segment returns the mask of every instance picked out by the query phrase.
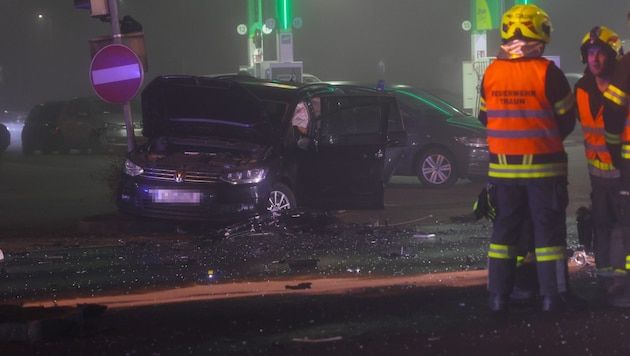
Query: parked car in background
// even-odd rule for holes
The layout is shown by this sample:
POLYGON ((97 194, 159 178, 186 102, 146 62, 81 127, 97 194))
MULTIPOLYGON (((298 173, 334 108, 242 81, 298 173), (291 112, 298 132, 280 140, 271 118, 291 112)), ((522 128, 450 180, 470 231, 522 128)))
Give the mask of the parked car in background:
POLYGON ((183 220, 226 220, 267 211, 305 207, 332 209, 382 208, 384 204, 384 159, 388 141, 387 127, 390 121, 402 121, 396 100, 375 90, 355 95, 326 84, 316 85, 265 80, 242 76, 206 77, 180 76, 161 76, 149 83, 141 94, 144 133, 148 141, 128 154, 121 177, 117 203, 121 212, 139 216, 183 220), (299 105, 308 116, 307 133, 300 132, 291 120, 299 105))
POLYGON ((6 125, 0 123, 0 154, 4 152, 7 149, 11 142, 11 135, 6 125))
MULTIPOLYGON (((450 187, 456 183, 458 179, 484 180, 487 176, 489 160, 489 154, 486 137, 486 129, 476 118, 458 109, 454 106, 426 91, 406 85, 396 85, 382 85, 381 90, 397 98, 402 116, 407 137, 407 145, 403 159, 393 174, 401 176, 417 176, 421 183, 428 188, 445 188, 450 187)), ((331 82, 337 85, 349 84, 354 85, 359 84, 348 82, 331 82)), ((378 85, 362 84, 367 87, 374 88, 378 85)))
MULTIPOLYGON (((115 152, 127 152, 127 134, 124 114, 122 105, 108 103, 95 96, 72 98, 64 108, 60 116, 58 124, 62 139, 63 145, 66 149, 78 149, 82 151, 91 151, 95 153, 115 152)), ((137 138, 142 137, 141 112, 138 102, 131 101, 132 117, 134 124, 134 134, 137 138)))
MULTIPOLYGON (((20 134, 27 112, 17 109, 2 108, 0 111, 0 122, 4 127, 4 128, 0 128, 0 152, 6 151, 8 147, 12 145, 16 145, 16 138, 19 141, 20 134), (4 147, 4 143, 6 143, 7 147, 4 147), (9 133, 5 132, 5 128, 9 133)), ((19 145, 18 141, 17 145, 19 145)))
POLYGON ((312 74, 304 73, 303 72, 302 78, 302 82, 305 83, 309 84, 314 83, 318 83, 322 81, 316 76, 312 74))
POLYGON ((61 113, 65 107, 66 101, 60 100, 56 101, 50 101, 38 104, 32 107, 26 118, 21 132, 22 146, 22 151, 24 155, 31 155, 35 151, 40 151, 44 154, 48 154, 56 151, 63 152, 67 151, 63 144, 63 140, 59 130, 58 121, 61 113))
POLYGON ((487 176, 489 160, 489 154, 485 127, 474 117, 460 110, 426 91, 403 85, 394 85, 384 89, 393 94, 398 99, 407 134, 407 149, 404 160, 395 171, 395 175, 417 176, 421 183, 430 188, 444 188, 452 186, 458 179, 485 180, 487 176))

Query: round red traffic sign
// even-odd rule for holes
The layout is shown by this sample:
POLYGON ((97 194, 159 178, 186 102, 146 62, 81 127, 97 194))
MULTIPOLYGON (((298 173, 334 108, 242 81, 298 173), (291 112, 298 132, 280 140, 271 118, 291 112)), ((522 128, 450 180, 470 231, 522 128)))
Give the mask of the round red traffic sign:
POLYGON ((90 65, 90 78, 93 89, 100 98, 107 102, 118 104, 123 104, 133 99, 137 94, 142 84, 143 78, 143 70, 141 62, 136 54, 129 48, 120 44, 112 44, 104 47, 95 54, 90 65))

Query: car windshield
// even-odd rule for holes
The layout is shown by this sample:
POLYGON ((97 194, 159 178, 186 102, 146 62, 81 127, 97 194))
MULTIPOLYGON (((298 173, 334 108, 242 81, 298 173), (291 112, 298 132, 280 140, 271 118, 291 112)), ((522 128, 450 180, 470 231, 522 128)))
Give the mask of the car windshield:
POLYGON ((393 89, 400 103, 415 112, 420 112, 428 116, 432 116, 465 117, 471 116, 467 114, 441 99, 425 91, 411 88, 404 88, 400 89, 393 89))
POLYGON ((41 124, 45 123, 52 124, 56 124, 59 117, 65 105, 65 102, 60 101, 58 102, 49 102, 44 104, 40 104, 33 107, 27 119, 30 124, 37 123, 41 124))

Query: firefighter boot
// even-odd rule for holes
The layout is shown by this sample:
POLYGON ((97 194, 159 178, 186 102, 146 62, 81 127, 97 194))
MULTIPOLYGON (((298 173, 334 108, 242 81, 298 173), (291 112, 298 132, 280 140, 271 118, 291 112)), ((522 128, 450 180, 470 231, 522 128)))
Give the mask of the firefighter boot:
POLYGON ((516 259, 508 259, 488 258, 488 290, 490 294, 488 305, 492 312, 507 312, 509 301, 509 295, 514 285, 516 266, 516 259))
POLYGON ((544 297, 542 306, 544 312, 568 312, 584 310, 587 306, 587 302, 576 295, 571 290, 569 286, 568 271, 568 266, 566 260, 556 260, 554 261, 537 262, 537 266, 541 293, 544 297))
POLYGON ((607 290, 607 294, 612 297, 619 295, 623 293, 624 293, 627 278, 625 274, 623 275, 615 275, 612 280, 612 283, 608 286, 607 290))
POLYGON ((510 304, 515 305, 526 305, 534 302, 537 296, 538 286, 538 280, 535 262, 525 262, 516 268, 516 276, 514 288, 510 295, 510 304))
POLYGON ((622 293, 619 294, 614 296, 611 301, 611 305, 615 307, 626 308, 630 308, 630 284, 629 277, 630 279, 630 274, 627 273, 625 279, 625 285, 622 293))

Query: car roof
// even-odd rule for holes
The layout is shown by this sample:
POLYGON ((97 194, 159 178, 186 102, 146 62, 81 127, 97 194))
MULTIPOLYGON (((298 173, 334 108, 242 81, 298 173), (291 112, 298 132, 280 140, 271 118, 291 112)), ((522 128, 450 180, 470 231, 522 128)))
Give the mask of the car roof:
POLYGON ((170 77, 189 78, 208 78, 233 81, 245 86, 257 96, 267 99, 282 99, 294 101, 301 99, 305 96, 319 94, 349 94, 350 89, 362 90, 361 94, 380 94, 374 89, 369 91, 369 86, 363 84, 347 82, 342 85, 340 85, 335 82, 324 82, 306 83, 257 78, 249 75, 235 74, 227 74, 229 75, 207 76, 198 77, 190 76, 172 76, 170 77))

